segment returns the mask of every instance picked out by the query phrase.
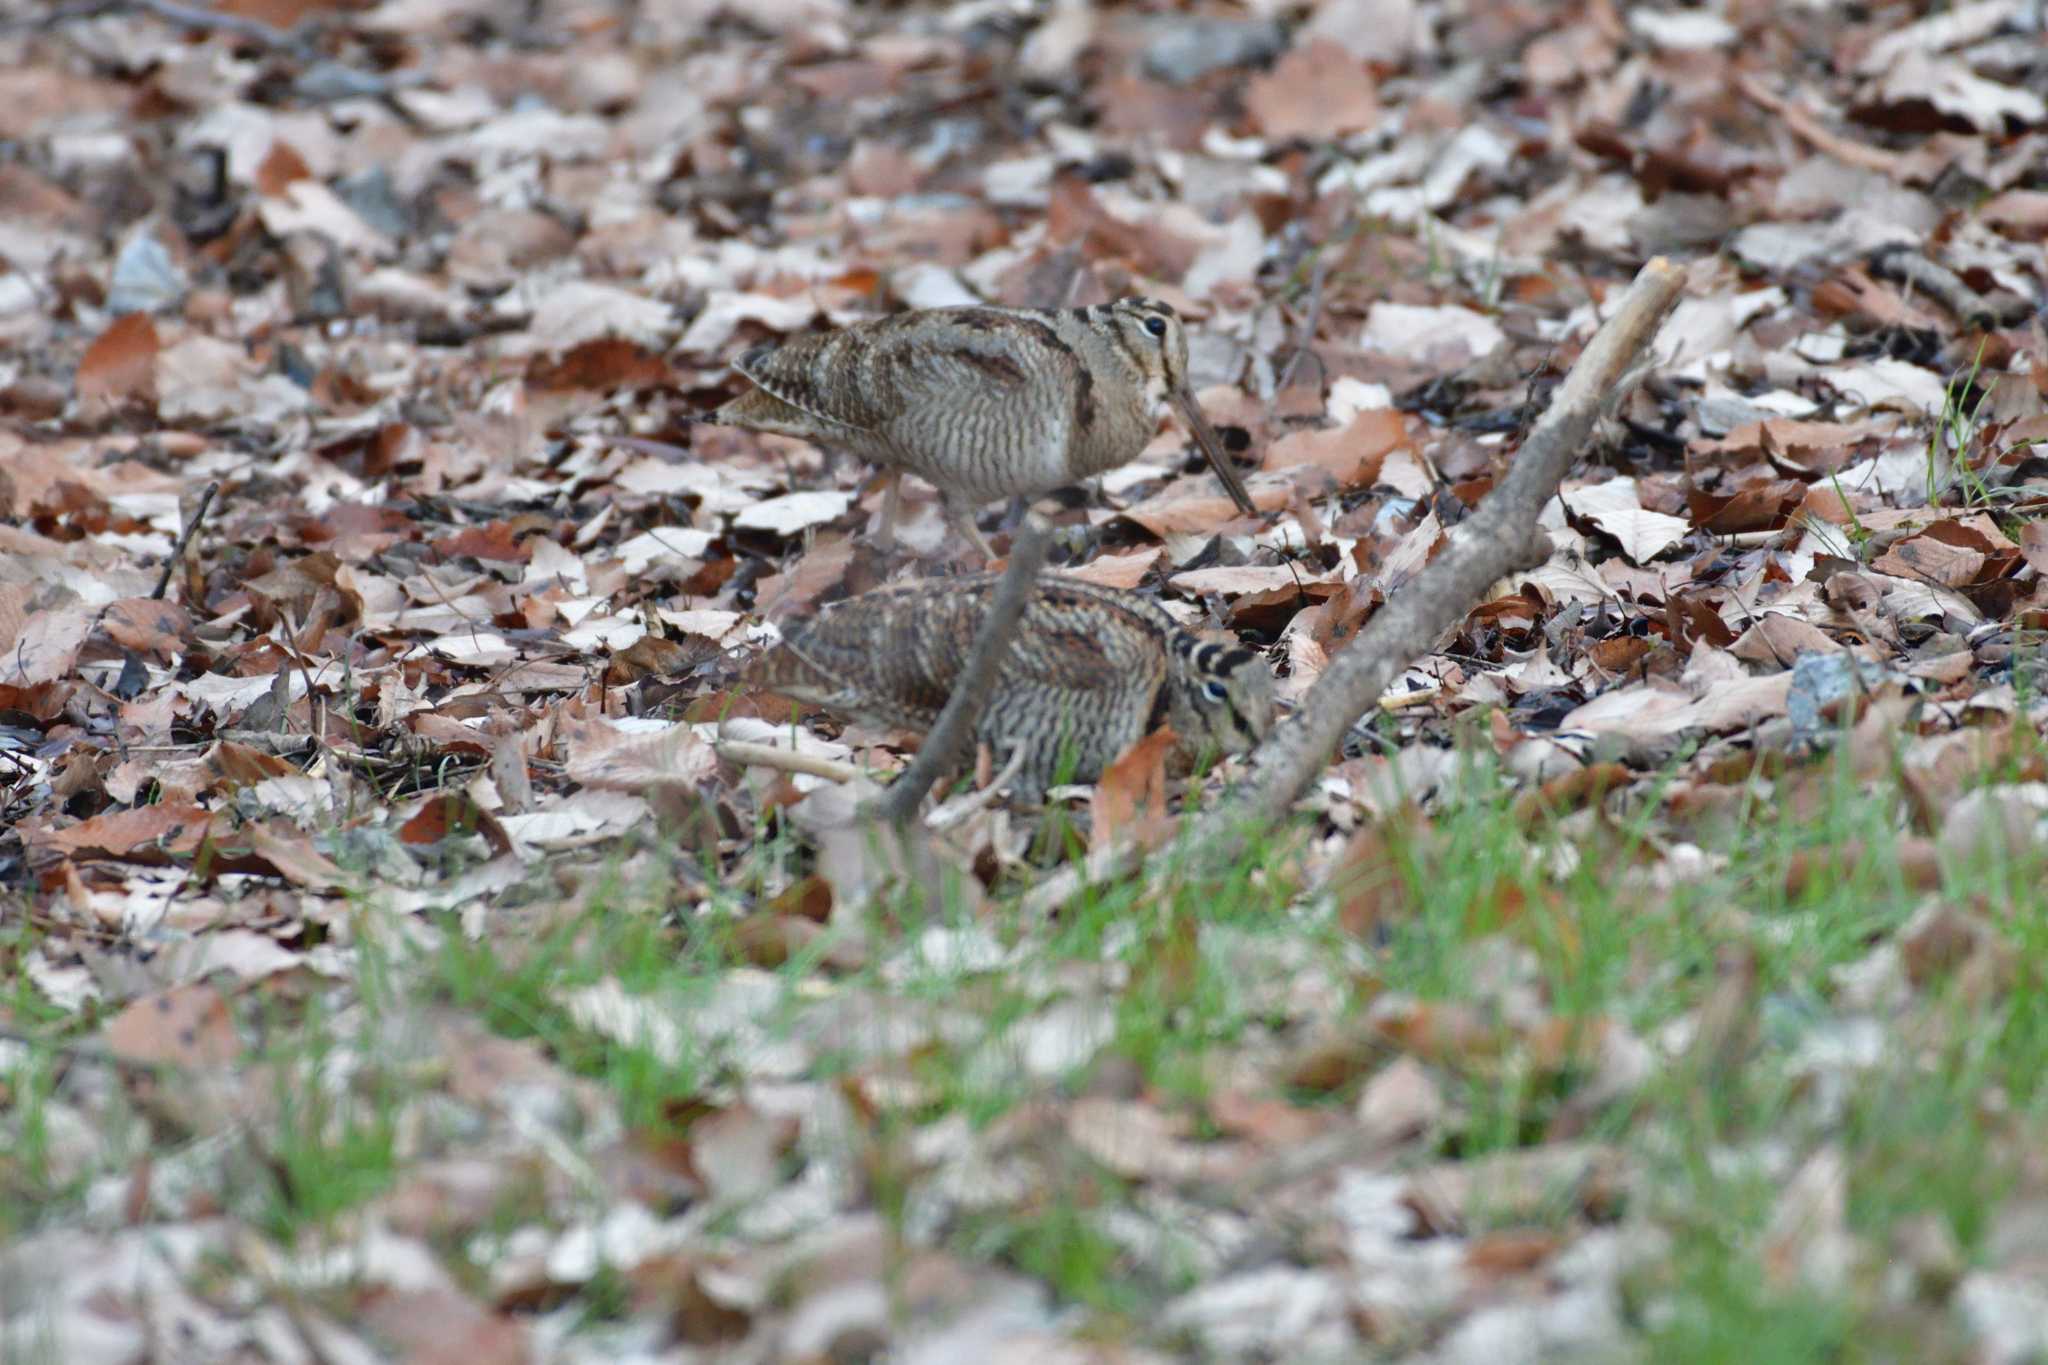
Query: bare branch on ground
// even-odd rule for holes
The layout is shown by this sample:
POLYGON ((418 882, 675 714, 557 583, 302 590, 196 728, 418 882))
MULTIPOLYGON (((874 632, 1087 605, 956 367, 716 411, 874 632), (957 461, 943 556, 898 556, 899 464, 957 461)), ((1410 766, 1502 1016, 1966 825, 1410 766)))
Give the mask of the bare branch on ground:
POLYGON ((755 742, 720 739, 713 746, 720 757, 740 765, 763 767, 787 773, 816 776, 842 783, 866 776, 866 772, 858 766, 812 754, 755 742))
POLYGON ((1980 294, 1954 271, 1909 246, 1895 246, 1878 252, 1871 262, 1876 273, 1901 281, 1929 296, 1967 325, 1983 327, 2015 325, 2033 313, 2033 304, 2009 290, 1999 288, 1988 294, 1980 294))
POLYGON ((1212 865, 1241 856, 1251 832, 1279 822, 1335 754, 1345 735, 1379 700, 1398 673, 1460 621, 1491 585, 1509 574, 1541 564, 1549 555, 1550 543, 1537 525, 1539 515, 1584 447, 1601 412, 1620 398, 1628 376, 1678 297, 1686 271, 1661 257, 1646 264, 1614 313, 1589 342, 1518 454, 1508 475, 1450 535, 1448 545, 1380 609, 1361 633, 1331 662, 1294 716, 1253 752, 1251 779, 1194 825, 1185 844, 1212 865))

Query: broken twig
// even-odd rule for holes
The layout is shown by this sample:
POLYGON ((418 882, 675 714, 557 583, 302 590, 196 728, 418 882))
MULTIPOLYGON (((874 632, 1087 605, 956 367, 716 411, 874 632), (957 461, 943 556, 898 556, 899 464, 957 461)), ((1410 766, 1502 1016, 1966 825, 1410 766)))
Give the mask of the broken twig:
POLYGON ((787 773, 815 776, 842 783, 867 776, 866 771, 856 765, 794 750, 755 742, 720 739, 714 743, 715 752, 722 758, 740 765, 763 767, 787 773))
POLYGON ((1903 282, 1933 299, 1967 325, 1981 327, 2016 325, 2032 314, 2034 305, 2012 291, 2000 288, 1982 295, 1955 272, 1912 248, 1902 245, 1880 250, 1871 261, 1876 273, 1903 282))
POLYGON ((163 600, 172 577, 205 516, 220 486, 219 480, 213 480, 205 487, 194 510, 164 567, 158 582, 150 596, 151 600, 163 600))
POLYGON ((1465 521, 1451 531, 1448 545, 1377 612, 1362 632, 1332 660, 1295 715, 1253 752, 1251 777, 1238 791, 1195 823, 1183 845, 1210 865, 1236 859, 1247 848, 1250 832, 1279 822, 1317 777, 1353 725, 1381 700, 1387 686, 1409 661, 1427 652, 1501 577, 1542 563, 1551 549, 1537 519, 1586 443, 1603 408, 1618 400, 1628 386, 1627 379, 1678 296, 1686 274, 1682 268, 1658 257, 1645 266, 1613 315, 1598 330, 1553 396, 1552 403, 1522 446, 1508 474, 1465 521))

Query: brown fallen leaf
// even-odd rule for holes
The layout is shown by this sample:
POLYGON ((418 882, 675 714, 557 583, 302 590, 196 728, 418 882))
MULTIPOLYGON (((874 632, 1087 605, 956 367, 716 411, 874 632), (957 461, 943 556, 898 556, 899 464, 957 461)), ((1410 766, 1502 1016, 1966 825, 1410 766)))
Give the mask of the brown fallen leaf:
POLYGON ((234 842, 245 847, 274 873, 294 885, 312 891, 327 892, 344 890, 355 884, 339 866, 315 849, 309 839, 300 834, 281 832, 261 823, 249 823, 236 833, 234 842))
POLYGON ((1977 213, 1984 221, 1994 224, 2018 239, 2037 242, 2048 240, 2048 190, 2011 189, 1995 196, 1978 207, 1977 213))
POLYGON ((1806 495, 1809 485, 1799 480, 1780 479, 1739 489, 1730 494, 1710 493, 1695 489, 1687 493, 1687 510, 1694 523, 1702 529, 1717 535, 1781 528, 1806 495))
POLYGON ((1633 479, 1622 476, 1588 487, 1561 492, 1560 499, 1571 515, 1614 539, 1630 562, 1643 566, 1671 549, 1695 530, 1687 519, 1647 509, 1640 505, 1641 491, 1633 479))
POLYGON ((1760 972, 1757 954, 1748 943, 1728 942, 1716 954, 1716 980, 1694 1016, 1692 1037, 1681 1063, 1693 1080, 1696 1095, 1704 1098, 1736 1072, 1747 1059, 1756 1042, 1758 1021, 1756 1008, 1760 992, 1760 972))
POLYGON ((1336 900, 1338 923, 1346 933, 1370 945, 1391 927, 1408 921, 1419 915, 1422 905, 1411 885, 1406 865, 1397 851, 1397 844, 1428 838, 1428 826, 1424 815, 1408 804, 1383 819, 1362 826, 1351 836, 1327 878, 1327 887, 1336 900))
POLYGON ((825 933, 819 925, 798 917, 758 911, 741 917, 730 925, 730 933, 740 956, 752 965, 768 970, 779 969, 817 942, 825 933))
POLYGON ((1495 1012, 1476 1004, 1452 1001, 1431 1001, 1386 997, 1375 1003, 1370 1023, 1390 1044, 1416 1056, 1419 1060, 1457 1072, 1488 1073, 1517 1041, 1513 1030, 1495 1012))
POLYGON ((1566 1238, 1558 1231, 1550 1228, 1516 1228, 1492 1231, 1471 1240, 1466 1249, 1464 1264, 1468 1270, 1480 1276, 1496 1278, 1526 1273, 1536 1269, 1564 1246, 1566 1238))
POLYGON ((184 609, 175 603, 150 598, 127 598, 108 604, 100 620, 100 627, 111 641, 122 648, 153 656, 165 662, 183 651, 192 634, 192 624, 184 609))
POLYGON ((2048 577, 2048 521, 2033 520, 2021 527, 2018 544, 2027 564, 2044 577, 2048 577))
POLYGON ((1055 241, 1081 243, 1084 255, 1090 259, 1123 257, 1146 273, 1164 280, 1181 280, 1200 252, 1195 243, 1176 233, 1152 224, 1126 220, 1109 211, 1085 178, 1069 171, 1053 175, 1047 209, 1048 236, 1055 241))
POLYGON ((524 1365, 534 1356, 530 1330, 522 1319, 489 1308, 450 1286, 413 1289, 369 1291, 357 1306, 360 1323, 403 1352, 407 1365, 524 1365))
POLYGON ((1816 483, 1808 487, 1800 502, 1797 514, 1831 525, 1850 525, 1856 518, 1856 508, 1849 498, 1847 492, 1831 484, 1816 483))
MULTIPOLYGON (((1236 506, 1226 494, 1208 491, 1215 483, 1213 477, 1204 482, 1188 479, 1178 480, 1120 515, 1162 539, 1175 534, 1212 533, 1239 518, 1236 506)), ((1284 508, 1294 496, 1292 489, 1284 485, 1267 484, 1248 488, 1255 505, 1263 512, 1284 508)))
POLYGON ((1267 74, 1255 78, 1247 85, 1243 104, 1259 132, 1274 139, 1333 137, 1371 127, 1379 115, 1375 85, 1364 63, 1337 42, 1319 36, 1291 47, 1267 74))
POLYGON ((503 855, 513 851, 510 835, 495 815, 481 806, 466 791, 443 791, 431 794, 419 803, 418 808, 399 828, 399 840, 413 846, 434 845, 448 838, 477 834, 482 836, 494 854, 503 855))
POLYGON ((1622 763, 1606 762, 1587 765, 1520 794, 1516 799, 1514 809, 1515 819, 1526 824, 1546 813, 1560 815, 1600 800, 1610 791, 1628 787, 1635 779, 1635 774, 1622 763))
POLYGON ((1268 1146, 1290 1146, 1305 1142, 1329 1130, 1338 1120, 1328 1109, 1299 1107, 1273 1096, 1253 1095, 1237 1089, 1224 1089, 1211 1094, 1206 1102, 1210 1119, 1221 1131, 1268 1146))
POLYGON ((2005 958, 2005 972, 1992 974, 2010 976, 2011 951, 1992 924, 1978 914, 1957 905, 1936 900, 1922 907, 1898 932, 1898 949, 1908 982, 1923 990, 1980 956, 2005 958))
POLYGON ((166 803, 104 813, 63 829, 27 834, 26 841, 37 854, 77 858, 98 858, 160 862, 195 853, 211 834, 217 815, 198 806, 166 803))
POLYGON ((1328 576, 1311 566, 1280 565, 1237 565, 1185 571, 1171 576, 1167 582, 1179 593, 1198 599, 1213 593, 1230 599, 1251 594, 1284 592, 1297 601, 1305 600, 1301 589, 1328 576))
POLYGON ((1102 586, 1123 589, 1135 589, 1164 554, 1164 547, 1153 546, 1126 553, 1103 555, 1078 568, 1063 568, 1058 571, 1061 577, 1073 578, 1102 586))
POLYGON ((1890 284, 1873 279, 1861 266, 1846 266, 1838 275, 1815 288, 1812 300, 1816 311, 1826 316, 1854 318, 1867 325, 1935 331, 1946 324, 1937 314, 1909 300, 1890 284))
POLYGON ((1808 622, 1782 612, 1771 612, 1760 617, 1728 647, 1735 656, 1748 662, 1789 669, 1801 652, 1835 652, 1839 647, 1833 639, 1808 622))
POLYGON ((716 1267, 688 1254, 654 1257, 626 1272, 638 1305, 661 1312, 678 1340, 691 1346, 709 1348, 737 1341, 746 1335, 754 1320, 747 1310, 716 1298, 705 1286, 706 1272, 716 1267))
POLYGON ((588 787, 639 793, 651 788, 697 789, 717 776, 718 758, 713 746, 684 724, 649 733, 627 733, 601 721, 565 726, 559 734, 570 750, 565 772, 574 780, 588 787))
POLYGON ((1657 642, 1640 636, 1618 635, 1594 643, 1587 648, 1587 655, 1591 662, 1610 678, 1618 678, 1630 673, 1659 647, 1657 642))
POLYGON ((1107 766, 1096 783, 1092 800, 1091 849, 1102 849, 1123 841, 1134 841, 1143 848, 1156 848, 1171 834, 1174 824, 1167 797, 1166 762, 1179 738, 1170 726, 1163 726, 1133 743, 1107 766))
POLYGON ((1268 445, 1261 462, 1263 469, 1283 470, 1307 464, 1332 474, 1341 489, 1367 487, 1376 481, 1386 454, 1411 442, 1404 415, 1396 409, 1372 409, 1360 412, 1343 428, 1291 432, 1268 445))
POLYGON ((186 985, 137 999, 108 1022, 103 1039, 110 1051, 123 1060, 184 1066, 207 1066, 228 1063, 238 1057, 242 1044, 224 997, 216 990, 206 985, 186 985))
POLYGON ((26 617, 0 664, 0 683, 30 686, 53 683, 72 674, 81 650, 91 631, 97 612, 83 607, 63 607, 34 612, 26 617))
POLYGON ((1531 1149, 1498 1153, 1471 1160, 1443 1162, 1416 1171, 1409 1178, 1401 1199, 1414 1217, 1419 1235, 1456 1234, 1482 1223, 1547 1225, 1554 1222, 1559 1209, 1579 1211, 1593 1218, 1611 1217, 1623 1202, 1634 1173, 1629 1158, 1614 1147, 1580 1142, 1561 1142, 1531 1149))
POLYGON ((1949 543, 1930 535, 1920 535, 1896 543, 1869 565, 1874 571, 1946 587, 1963 587, 1975 581, 1986 562, 1985 553, 1949 543))
POLYGON ((677 676, 706 655, 706 649, 649 633, 641 637, 625 649, 613 652, 606 663, 605 680, 609 686, 623 686, 648 677, 677 676))
POLYGON ((528 369, 528 384, 541 391, 579 390, 607 393, 622 389, 658 388, 672 383, 675 377, 668 364, 652 349, 619 337, 604 337, 583 341, 559 355, 535 361, 528 369))
POLYGON ((1431 1070, 1416 1058, 1405 1053, 1388 1063, 1365 1084, 1354 1107, 1355 1116, 1373 1138, 1387 1143, 1406 1142, 1424 1137, 1449 1113, 1449 1106, 1431 1070))
POLYGON ((1200 1143, 1189 1139, 1190 1125, 1181 1117, 1150 1103, 1089 1096, 1076 1101, 1067 1112, 1066 1131, 1075 1146, 1109 1170, 1127 1179, 1169 1182, 1228 1179, 1243 1162, 1246 1154, 1239 1144, 1200 1143))
POLYGON ((688 1167, 714 1201, 740 1200, 766 1192, 782 1180, 781 1162, 798 1138, 798 1123, 794 1117, 768 1114, 743 1103, 712 1111, 690 1123, 687 1136, 688 1167))
POLYGON ((1863 440, 1882 434, 1882 429, 1874 424, 1842 423, 1783 418, 1774 418, 1740 424, 1721 439, 1693 442, 1688 449, 1694 457, 1712 455, 1764 455, 1776 463, 1809 472, 1834 466, 1842 461, 1836 456, 1857 447, 1863 440))
POLYGON ((313 173, 299 152, 287 142, 280 140, 274 142, 254 173, 254 184, 259 196, 274 197, 284 194, 288 186, 296 182, 313 179, 313 173))
MULTIPOLYGON (((1873 854, 1863 840, 1851 840, 1838 845, 1796 852, 1788 861, 1783 884, 1786 897, 1793 900, 1800 898, 1821 879, 1839 880, 1873 854)), ((1912 890, 1938 890, 1943 880, 1937 848, 1933 840, 1922 836, 1901 836, 1892 848, 1902 882, 1912 890)))
POLYGON ((115 320, 88 346, 79 364, 75 382, 79 404, 89 414, 100 415, 133 405, 150 406, 155 403, 157 362, 162 343, 152 319, 145 313, 129 313, 115 320))

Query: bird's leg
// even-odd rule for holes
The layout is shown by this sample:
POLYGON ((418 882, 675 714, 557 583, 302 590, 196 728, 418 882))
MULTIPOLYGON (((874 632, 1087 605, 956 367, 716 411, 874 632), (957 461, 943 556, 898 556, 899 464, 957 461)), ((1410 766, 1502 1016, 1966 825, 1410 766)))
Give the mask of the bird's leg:
POLYGON ((957 531, 987 560, 994 559, 994 552, 982 535, 974 519, 974 505, 969 499, 951 494, 942 494, 942 506, 946 520, 957 531))
POLYGON ((887 551, 894 548, 894 530, 900 507, 901 470, 885 469, 880 476, 884 489, 883 505, 880 514, 879 525, 874 537, 874 543, 879 550, 887 551))
POLYGON ((999 530, 1013 530, 1021 524, 1030 507, 1030 499, 1020 494, 1011 498, 999 523, 999 530))

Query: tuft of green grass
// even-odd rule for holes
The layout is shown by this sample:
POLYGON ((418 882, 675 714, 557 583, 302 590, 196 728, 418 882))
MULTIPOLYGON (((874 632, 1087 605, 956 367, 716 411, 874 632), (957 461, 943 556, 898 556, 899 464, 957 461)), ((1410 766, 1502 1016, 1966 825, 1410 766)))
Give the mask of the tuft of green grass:
POLYGON ((1943 406, 1929 430, 1927 460, 1927 503, 1938 506, 1952 488, 1959 493, 1962 507, 1975 508, 1993 505, 1997 498, 1971 460, 1971 450, 1983 430, 1984 409, 1992 390, 1978 385, 1985 342, 1981 340, 1968 370, 1951 376, 1944 390, 1943 406))
POLYGON ((1753 1257, 1739 1244, 1703 1239, 1684 1243, 1675 1264, 1676 1279, 1658 1302, 1659 1313, 1649 1333, 1648 1358, 1673 1361, 1744 1361, 1748 1365, 1810 1365, 1815 1361, 1844 1360, 1855 1335, 1854 1315, 1843 1305, 1819 1295, 1799 1291, 1783 1292, 1770 1289, 1753 1257))
MULTIPOLYGON (((1091 885, 1047 919, 1019 905, 1030 878, 999 884, 985 907, 942 887, 902 887, 850 923, 841 918, 771 970, 780 992, 754 1023, 771 1037, 806 1036, 814 1082, 864 1074, 868 1039, 803 1034, 807 1010, 848 996, 950 1021, 925 1033, 895 1073, 917 1083, 915 1103, 865 1120, 875 1205, 901 1234, 916 1200, 916 1164, 886 1156, 927 1124, 956 1116, 981 1129, 1028 1102, 1113 1083, 1195 1114, 1241 1048, 1287 1045, 1290 1030, 1340 1025, 1388 992, 1443 1005, 1495 1007, 1507 980, 1561 1021, 1613 1022, 1645 1040, 1697 1010, 1722 980, 1716 965, 1732 943, 1755 962, 1754 1041, 1723 1071, 1664 1064, 1641 1091, 1585 1113, 1586 1064, 1532 1065, 1502 1022, 1498 1058, 1431 1060, 1451 1102, 1433 1158, 1470 1158, 1544 1144, 1562 1115, 1585 1137, 1623 1147, 1644 1174, 1623 1217, 1649 1221, 1670 1243, 1630 1284, 1647 1348, 1660 1360, 1882 1358, 1878 1300, 1860 1280, 1830 1294, 1771 1281, 1759 1253, 1785 1177, 1753 1158, 1758 1147, 1837 1145, 1845 1161, 1849 1230, 1876 1249, 1909 1220, 1939 1219, 1970 1256, 2020 1173, 2013 1154, 2048 1134, 2048 1000, 2030 964, 2048 959, 2048 865, 2036 851, 2001 849, 1946 861, 1941 897, 1971 909, 2006 946, 2016 975, 2003 992, 1919 991, 1913 1019, 1882 1020, 1888 1043, 1923 1042, 1873 1069, 1839 1068, 1834 1102, 1819 1105, 1804 1048, 1843 1017, 1839 968, 1861 962, 1927 902, 1898 856, 1916 809, 1900 770, 1838 746, 1820 758, 1742 783, 1723 819, 1679 818, 1665 800, 1696 768, 1683 752, 1664 775, 1573 812, 1522 809, 1489 751, 1475 744, 1427 801, 1427 818, 1384 821, 1380 913, 1362 938, 1345 930, 1336 891, 1302 882, 1300 828, 1267 834, 1227 873, 1091 885), (1020 1042, 1047 1009, 1069 999, 1109 1010, 1108 1043, 1065 1075, 1033 1075, 1020 1042), (1326 1006, 1312 1017, 1283 1004, 1287 974, 1316 972, 1326 1006), (975 949, 962 957, 918 947, 930 928, 975 949)), ((610 1090, 630 1126, 660 1128, 746 1072, 695 1034, 685 1056, 664 1058, 583 1029, 561 1002, 574 990, 606 981, 682 1020, 760 958, 741 926, 814 866, 793 835, 765 816, 750 846, 721 864, 707 851, 689 895, 677 894, 678 855, 647 840, 569 911, 536 898, 473 941, 449 915, 425 960, 364 963, 364 1003, 395 1012, 425 984, 433 1001, 545 1046, 564 1066, 610 1090)), ((1056 1161, 1029 1200, 939 1229, 950 1247, 1042 1279, 1059 1299, 1112 1326, 1138 1324, 1180 1282, 1112 1235, 1133 1193, 1086 1159, 1056 1161)), ((390 1183, 403 1086, 367 1073, 339 1096, 306 1086, 275 1139, 280 1234, 328 1220, 390 1183)), ((1031 857, 1051 864, 1084 856, 1085 837, 1058 807, 1041 828, 1031 857)), ((2039 767, 2031 735, 1975 783, 2020 780, 2039 767)), ((601 1283, 579 1305, 594 1324, 616 1311, 601 1283)), ((1567 1225, 1580 1215, 1563 1196, 1531 1215, 1567 1225)), ((1347 1104, 1356 1090, 1286 1099, 1347 1104)))
POLYGON ((1073 1199, 1061 1199, 1032 1210, 1002 1216, 986 1215, 975 1218, 957 1239, 968 1254, 1005 1263, 1048 1284, 1061 1299, 1112 1317, 1135 1317, 1159 1296, 1133 1277, 1134 1266, 1128 1253, 1098 1225, 1090 1210, 1073 1199))

